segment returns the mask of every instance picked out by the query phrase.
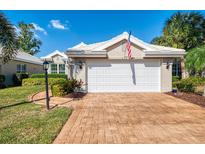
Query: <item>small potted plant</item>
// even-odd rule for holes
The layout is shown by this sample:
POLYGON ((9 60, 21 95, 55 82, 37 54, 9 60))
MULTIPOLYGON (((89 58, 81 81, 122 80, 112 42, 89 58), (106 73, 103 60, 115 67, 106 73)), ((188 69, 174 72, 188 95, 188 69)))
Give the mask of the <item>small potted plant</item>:
POLYGON ((172 91, 174 94, 175 95, 177 95, 178 90, 176 89, 178 88, 173 88, 172 91))

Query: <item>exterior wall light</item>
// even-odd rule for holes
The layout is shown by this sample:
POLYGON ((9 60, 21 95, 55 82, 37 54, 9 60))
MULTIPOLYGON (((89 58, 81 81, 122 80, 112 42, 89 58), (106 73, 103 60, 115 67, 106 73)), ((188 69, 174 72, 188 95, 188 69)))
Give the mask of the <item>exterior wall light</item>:
POLYGON ((166 67, 168 70, 170 66, 170 62, 168 61, 167 61, 166 67))
POLYGON ((81 60, 79 63, 79 68, 82 69, 83 68, 83 64, 81 60))

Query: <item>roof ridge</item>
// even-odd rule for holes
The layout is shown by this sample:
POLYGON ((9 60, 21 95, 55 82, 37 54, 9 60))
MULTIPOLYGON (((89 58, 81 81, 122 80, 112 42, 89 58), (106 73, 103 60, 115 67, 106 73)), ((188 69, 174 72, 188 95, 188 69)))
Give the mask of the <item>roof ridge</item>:
POLYGON ((157 47, 166 49, 170 49, 178 51, 186 51, 184 49, 171 47, 161 46, 163 45, 148 44, 153 47, 157 47))
MULTIPOLYGON (((121 33, 121 34, 114 37, 105 41, 95 42, 96 43, 86 44, 85 48, 86 47, 89 46, 87 47, 99 44, 106 43, 110 42, 110 41, 118 38, 122 36, 123 35, 128 35, 128 33, 126 32, 125 32, 121 33)), ((82 42, 70 48, 67 49, 75 49, 76 47, 77 46, 81 44, 82 43, 84 42, 82 42)))
MULTIPOLYGON (((81 46, 77 47, 75 46, 67 49, 70 50, 100 50, 98 51, 104 50, 108 47, 112 45, 118 41, 125 39, 127 40, 129 36, 128 32, 124 32, 112 38, 105 41, 97 42, 85 45, 86 46, 81 46)), ((170 47, 160 46, 155 46, 152 44, 146 42, 138 38, 133 35, 131 35, 131 42, 132 42, 137 45, 141 47, 142 49, 146 51, 163 50, 169 50, 167 49, 178 51, 184 51, 183 49, 179 49, 170 47)))

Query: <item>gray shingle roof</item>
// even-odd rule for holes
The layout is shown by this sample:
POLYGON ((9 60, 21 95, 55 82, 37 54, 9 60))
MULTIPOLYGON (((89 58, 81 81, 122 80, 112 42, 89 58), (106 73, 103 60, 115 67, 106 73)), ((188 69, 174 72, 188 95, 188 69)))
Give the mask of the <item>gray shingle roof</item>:
MULTIPOLYGON (((13 59, 16 60, 26 62, 34 64, 42 65, 44 63, 39 59, 41 58, 36 57, 24 52, 20 51, 19 50, 15 58, 13 59)), ((2 49, 1 47, 0 52, 0 56, 1 58, 2 49)))

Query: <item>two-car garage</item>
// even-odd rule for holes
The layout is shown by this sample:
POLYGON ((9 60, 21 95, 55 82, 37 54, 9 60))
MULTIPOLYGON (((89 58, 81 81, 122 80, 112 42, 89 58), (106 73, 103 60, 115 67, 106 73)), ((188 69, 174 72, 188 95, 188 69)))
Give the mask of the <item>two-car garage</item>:
POLYGON ((87 78, 88 92, 160 92, 161 71, 160 63, 160 59, 153 59, 131 60, 98 60, 94 59, 96 60, 88 60, 87 63, 87 78))
MULTIPOLYGON (((123 33, 106 41, 89 44, 81 43, 71 48, 67 52, 67 54, 70 59, 69 65, 71 65, 70 73, 70 77, 78 80, 82 80, 84 84, 81 88, 83 92, 168 92, 172 91, 172 64, 174 59, 182 59, 185 53, 185 49, 179 49, 150 44, 143 41, 133 36, 130 36, 127 32, 123 32, 123 33), (131 54, 130 58, 128 55, 128 51, 127 47, 128 43, 128 38, 130 38, 131 48, 130 46, 131 54)), ((182 71, 182 75, 185 75, 184 71, 182 71)), ((183 66, 183 61, 181 62, 182 66, 183 66)))

